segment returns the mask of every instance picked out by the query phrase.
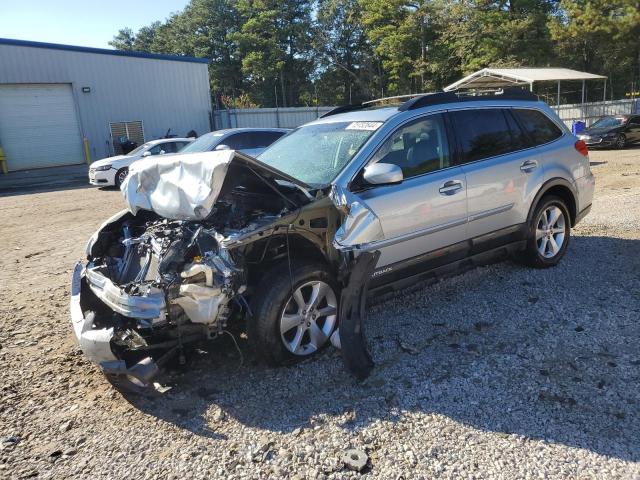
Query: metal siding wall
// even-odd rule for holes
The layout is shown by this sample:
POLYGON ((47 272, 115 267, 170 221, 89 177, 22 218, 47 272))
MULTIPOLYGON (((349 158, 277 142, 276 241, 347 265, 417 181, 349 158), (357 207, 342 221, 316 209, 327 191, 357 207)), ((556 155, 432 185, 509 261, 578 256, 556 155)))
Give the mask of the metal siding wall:
POLYGON ((324 113, 330 111, 333 107, 293 107, 289 108, 262 108, 246 109, 218 110, 214 112, 215 117, 216 129, 243 127, 254 127, 273 128, 277 127, 286 128, 294 128, 301 125, 315 120, 324 113))
POLYGON ((0 83, 72 83, 82 130, 89 140, 93 160, 110 155, 109 143, 110 139, 109 122, 135 120, 143 120, 146 141, 161 137, 170 127, 173 135, 184 136, 191 128, 200 134, 210 131, 209 114, 211 107, 209 88, 208 68, 206 64, 166 60, 150 59, 7 45, 0 45, 0 83), (91 87, 91 93, 82 93, 82 87, 91 87))

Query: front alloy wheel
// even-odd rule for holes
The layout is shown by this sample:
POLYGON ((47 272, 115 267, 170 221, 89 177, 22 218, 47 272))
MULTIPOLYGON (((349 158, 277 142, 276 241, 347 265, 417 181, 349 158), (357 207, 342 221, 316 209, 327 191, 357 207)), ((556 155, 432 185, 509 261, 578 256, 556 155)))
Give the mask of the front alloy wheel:
POLYGON ((126 178, 128 174, 128 168, 125 167, 117 171, 115 181, 115 186, 119 188, 122 184, 126 178))
POLYGON ((289 298, 280 318, 280 328, 281 338, 288 351, 295 355, 308 355, 320 349, 327 341, 335 327, 337 319, 337 302, 336 295, 330 285, 322 281, 317 280, 305 283, 297 288, 289 298))
POLYGON ((626 138, 623 134, 619 134, 616 138, 616 148, 619 149, 624 149, 626 145, 626 138))
POLYGON ((280 262, 264 273, 251 299, 251 308, 247 320, 247 331, 249 342, 257 356, 265 363, 274 366, 291 364, 309 357, 325 346, 338 325, 339 287, 326 265, 313 261, 302 261, 280 262))

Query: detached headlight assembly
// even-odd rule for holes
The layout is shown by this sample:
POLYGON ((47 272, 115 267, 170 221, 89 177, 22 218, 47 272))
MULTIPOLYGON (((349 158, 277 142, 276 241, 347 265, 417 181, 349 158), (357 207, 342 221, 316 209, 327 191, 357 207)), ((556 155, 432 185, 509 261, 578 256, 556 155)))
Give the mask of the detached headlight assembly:
POLYGON ((104 166, 99 166, 94 168, 95 171, 106 171, 111 169, 112 167, 112 165, 102 165, 104 166))

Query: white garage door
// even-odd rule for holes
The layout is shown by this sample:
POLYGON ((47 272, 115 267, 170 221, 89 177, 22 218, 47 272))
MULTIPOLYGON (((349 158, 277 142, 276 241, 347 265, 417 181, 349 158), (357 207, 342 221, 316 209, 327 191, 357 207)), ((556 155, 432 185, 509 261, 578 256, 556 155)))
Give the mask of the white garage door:
POLYGON ((20 85, 0 85, 0 142, 6 154, 9 170, 15 170, 84 163, 81 136, 70 84, 22 84, 20 85))

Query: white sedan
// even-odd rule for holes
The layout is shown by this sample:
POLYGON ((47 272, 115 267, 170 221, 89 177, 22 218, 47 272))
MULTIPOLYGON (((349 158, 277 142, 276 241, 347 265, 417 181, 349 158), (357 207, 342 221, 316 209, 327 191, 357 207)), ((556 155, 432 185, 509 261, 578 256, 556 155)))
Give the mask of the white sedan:
POLYGON ((92 163, 89 170, 89 183, 98 186, 115 186, 119 187, 126 177, 128 173, 128 167, 135 161, 141 158, 153 155, 161 155, 165 154, 176 153, 195 139, 191 138, 170 138, 150 141, 136 148, 127 154, 105 158, 92 163))

